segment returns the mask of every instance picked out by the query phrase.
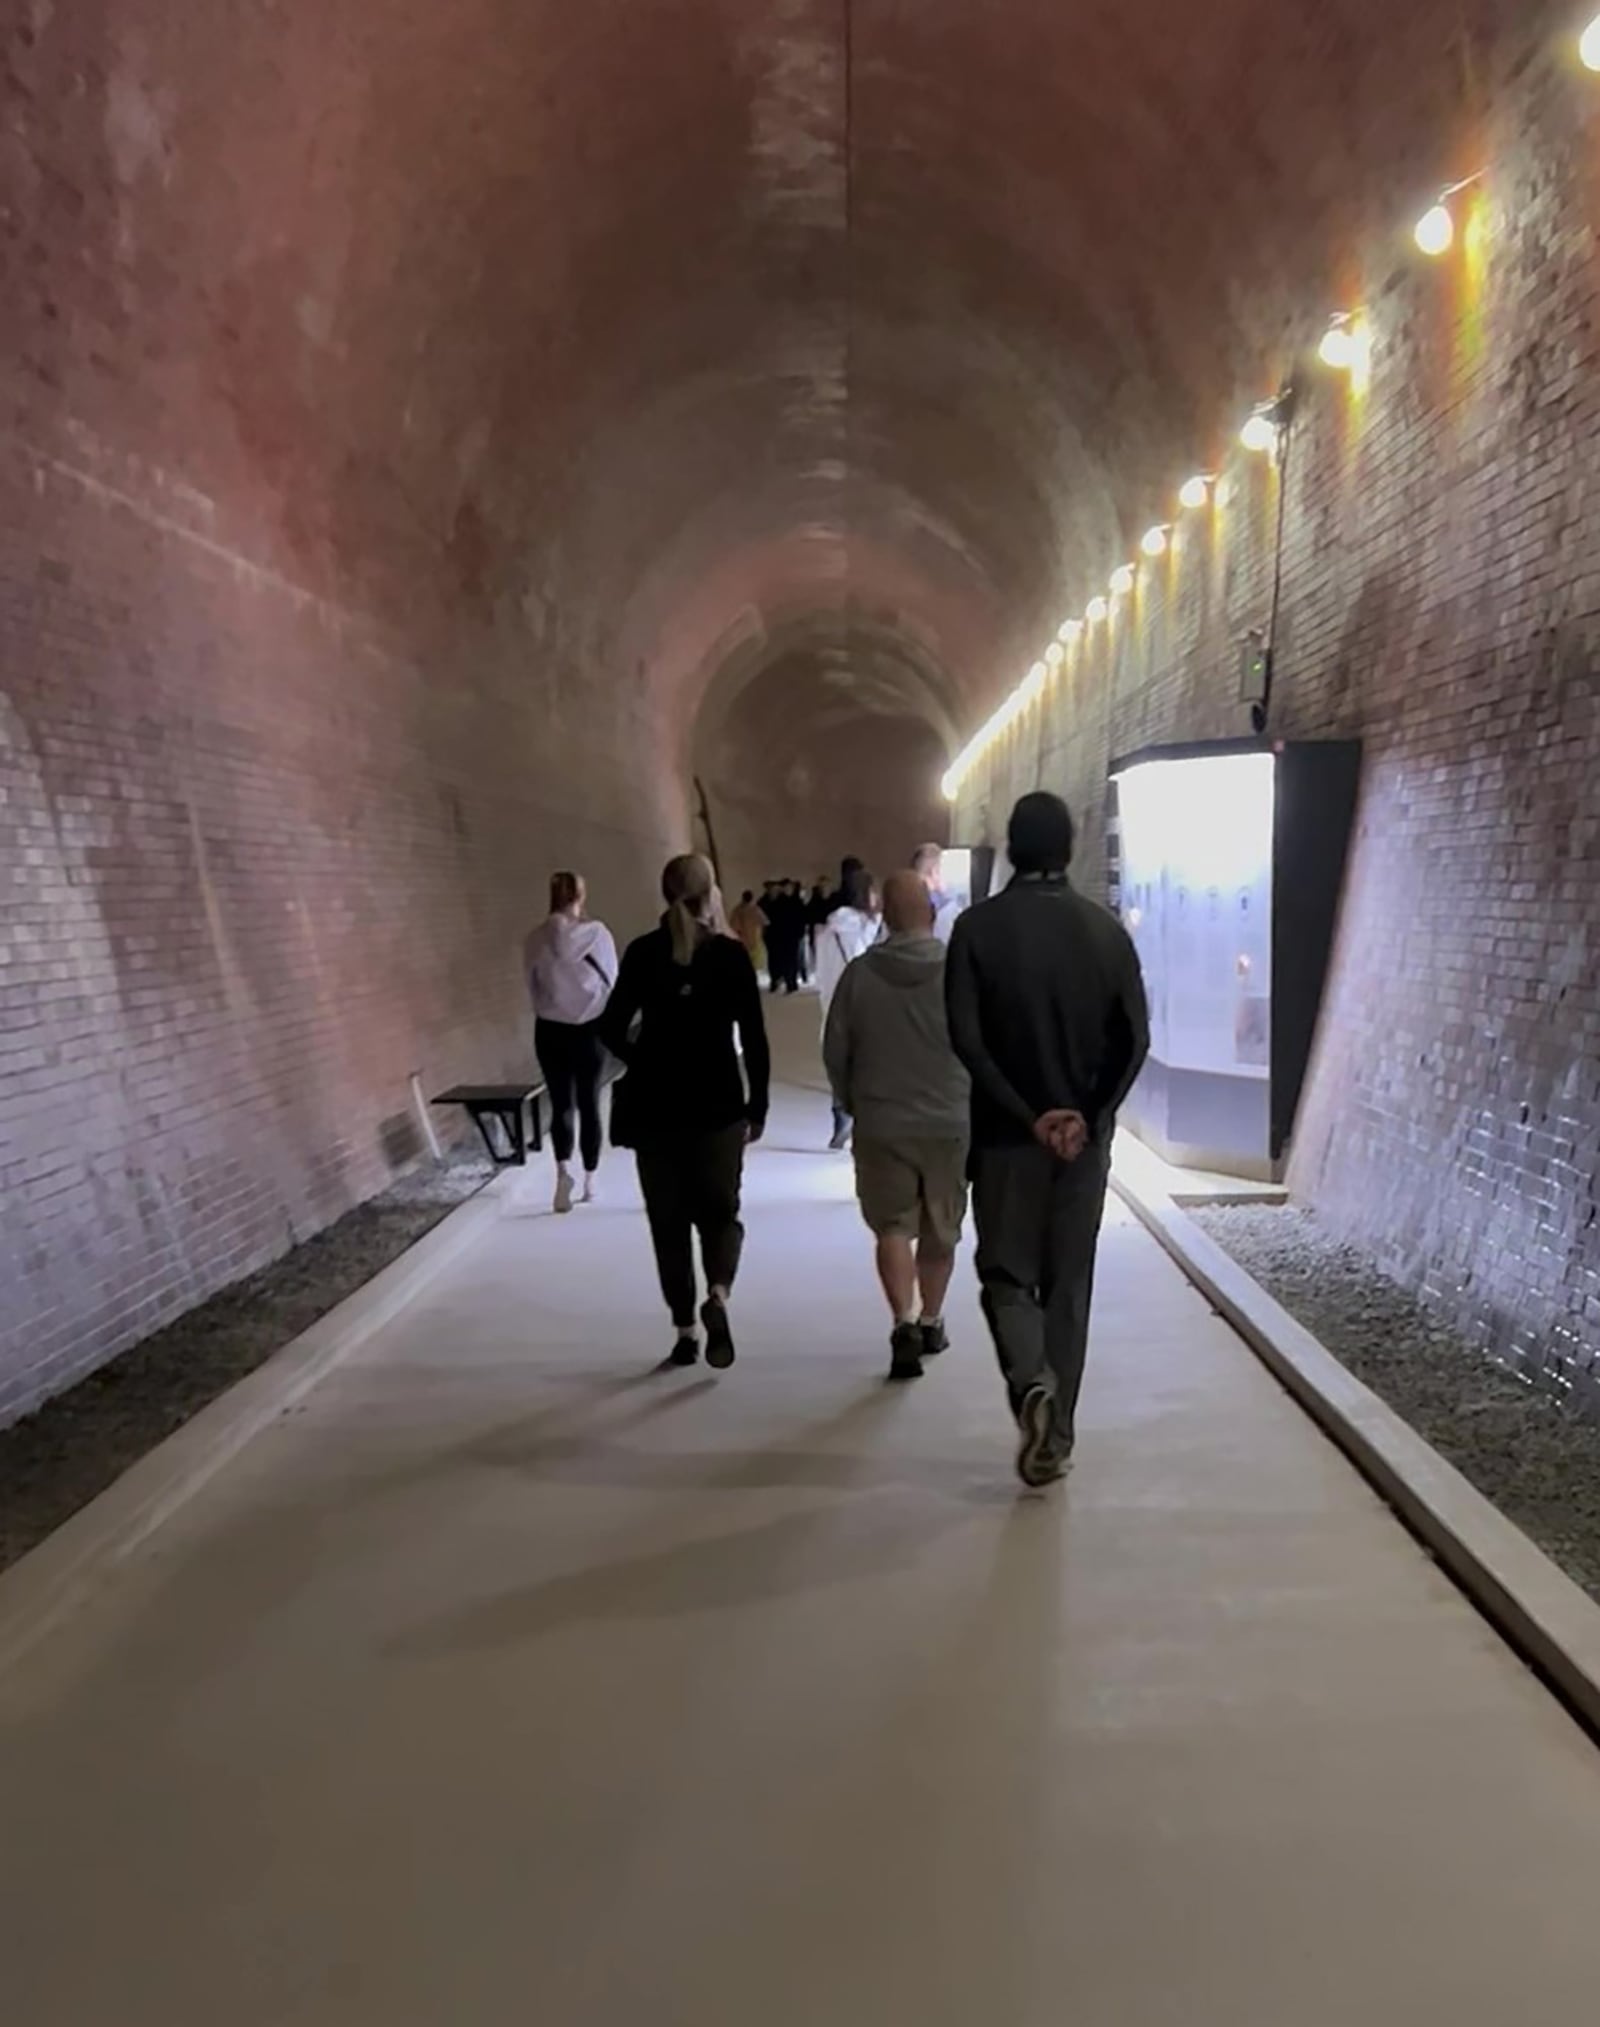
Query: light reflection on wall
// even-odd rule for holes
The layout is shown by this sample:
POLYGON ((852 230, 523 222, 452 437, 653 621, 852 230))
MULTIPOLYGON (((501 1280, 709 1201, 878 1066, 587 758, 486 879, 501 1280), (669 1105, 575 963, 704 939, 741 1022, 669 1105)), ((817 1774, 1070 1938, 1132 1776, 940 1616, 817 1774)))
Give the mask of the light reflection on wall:
POLYGON ((1490 209, 1486 193, 1481 189, 1473 191, 1462 223, 1456 358, 1457 387, 1467 383, 1483 356, 1486 340, 1485 323, 1491 232, 1490 209))

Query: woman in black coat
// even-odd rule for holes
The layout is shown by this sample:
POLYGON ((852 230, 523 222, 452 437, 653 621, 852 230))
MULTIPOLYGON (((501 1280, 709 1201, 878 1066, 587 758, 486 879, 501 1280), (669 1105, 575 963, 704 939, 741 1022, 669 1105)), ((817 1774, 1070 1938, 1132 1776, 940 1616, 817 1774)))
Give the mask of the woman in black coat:
POLYGON ((719 1371, 735 1362, 729 1304, 743 1243, 740 1203, 744 1149, 762 1136, 769 1102, 770 1062, 757 978, 746 949, 726 931, 712 868, 704 858, 688 854, 668 862, 661 883, 667 909, 658 928, 630 943, 601 1023, 601 1039, 626 1068, 613 1094, 612 1141, 634 1148, 663 1292, 678 1334, 670 1362, 689 1367, 700 1357, 693 1236, 698 1233, 707 1297, 698 1310, 708 1364, 719 1371))

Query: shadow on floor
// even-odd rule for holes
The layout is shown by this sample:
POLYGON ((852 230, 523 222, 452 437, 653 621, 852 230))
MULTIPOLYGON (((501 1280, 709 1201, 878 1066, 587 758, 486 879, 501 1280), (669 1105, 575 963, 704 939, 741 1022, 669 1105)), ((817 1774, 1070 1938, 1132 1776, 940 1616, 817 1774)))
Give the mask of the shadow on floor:
POLYGON ((905 1568, 929 1550, 949 1520, 931 1522, 925 1510, 869 1500, 851 1511, 847 1521, 832 1511, 792 1514, 720 1536, 702 1538, 549 1579, 453 1611, 389 1643, 384 1651, 400 1658, 428 1659, 521 1646, 566 1628, 599 1622, 638 1621, 744 1608, 905 1568))
POLYGON ((657 1370, 584 1388, 588 1402, 560 1402, 531 1416, 518 1416, 458 1443, 419 1454, 372 1475, 345 1480, 335 1496, 350 1502, 375 1500, 410 1487, 479 1470, 510 1472, 541 1484, 576 1485, 641 1493, 848 1490, 868 1481, 967 1505, 987 1505, 1014 1500, 1003 1434, 998 1435, 992 1463, 976 1466, 973 1456, 922 1455, 872 1449, 850 1439, 862 1424, 889 1418, 909 1399, 905 1391, 872 1379, 829 1415, 798 1432, 805 1441, 735 1452, 659 1450, 628 1441, 629 1432, 703 1399, 730 1382, 702 1372, 697 1376, 657 1370), (601 1429, 590 1425, 594 1404, 625 1398, 649 1388, 649 1397, 608 1418, 601 1429))

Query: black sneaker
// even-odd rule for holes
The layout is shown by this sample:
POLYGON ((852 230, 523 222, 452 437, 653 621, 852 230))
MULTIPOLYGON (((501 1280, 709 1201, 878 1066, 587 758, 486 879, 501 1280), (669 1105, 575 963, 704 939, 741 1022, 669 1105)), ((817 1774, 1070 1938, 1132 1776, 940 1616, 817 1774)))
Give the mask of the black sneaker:
POLYGON ((1018 1476, 1029 1489, 1041 1489, 1061 1477, 1060 1445, 1054 1392, 1046 1386, 1037 1383, 1025 1394, 1018 1413, 1020 1440, 1016 1464, 1018 1476))
POLYGON ((701 1307, 701 1320, 706 1332, 705 1358, 708 1366, 717 1371, 729 1369, 736 1360, 736 1351, 727 1310, 724 1302, 710 1297, 701 1307))
POLYGON ((949 1338, 945 1323, 941 1320, 937 1322, 923 1322, 918 1326, 921 1338, 921 1356, 925 1359, 943 1354, 949 1347, 949 1338))
POLYGON ((697 1339, 679 1337, 665 1362, 667 1366, 675 1368, 687 1368, 695 1366, 699 1362, 700 1350, 697 1339))
POLYGON ((905 1323, 896 1326, 891 1339, 892 1360, 888 1378, 894 1382, 911 1381, 925 1376, 921 1356, 922 1346, 922 1335, 919 1325, 905 1323))
POLYGON ((851 1139, 851 1128, 847 1126, 841 1126, 834 1129, 828 1144, 829 1151, 843 1151, 849 1148, 851 1139))

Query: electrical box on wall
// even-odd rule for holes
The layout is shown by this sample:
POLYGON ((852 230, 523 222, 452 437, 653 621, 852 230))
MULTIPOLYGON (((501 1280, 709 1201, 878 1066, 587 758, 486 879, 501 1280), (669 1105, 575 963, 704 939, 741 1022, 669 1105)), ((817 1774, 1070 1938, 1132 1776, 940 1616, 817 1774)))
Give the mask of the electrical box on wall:
POLYGON ((1245 703, 1256 704, 1265 702, 1269 686, 1271 663, 1271 655, 1261 631, 1257 629, 1247 634, 1241 644, 1239 700, 1245 703))
POLYGON ((1281 1174, 1303 1085, 1325 982, 1359 782, 1358 742, 1237 741, 1146 749, 1113 764, 1116 881, 1112 898, 1138 948, 1151 1007, 1151 1057, 1125 1108, 1124 1122, 1172 1162, 1272 1180, 1281 1174))

